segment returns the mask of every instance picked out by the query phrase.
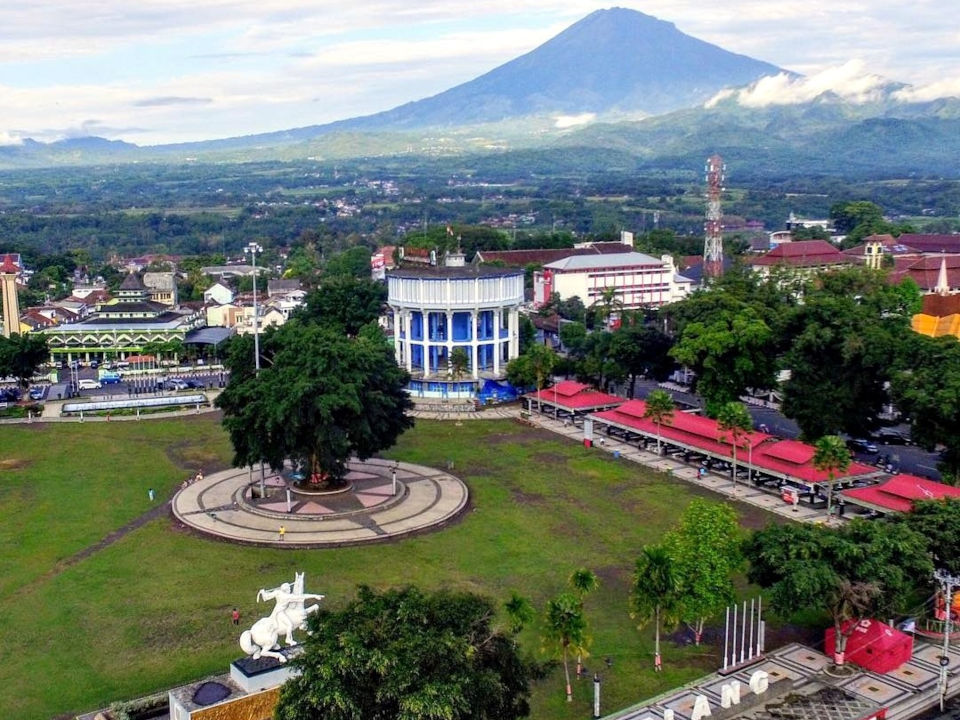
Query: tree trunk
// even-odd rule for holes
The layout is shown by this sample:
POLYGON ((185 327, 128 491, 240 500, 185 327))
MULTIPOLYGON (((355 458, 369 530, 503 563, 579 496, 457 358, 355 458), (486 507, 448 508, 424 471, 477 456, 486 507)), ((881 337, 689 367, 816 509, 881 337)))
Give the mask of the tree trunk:
POLYGON ((567 647, 565 643, 562 651, 566 685, 566 696, 567 702, 572 702, 572 689, 569 671, 567 655, 567 647))
POLYGON ((835 640, 834 663, 837 667, 843 666, 845 662, 845 652, 847 637, 842 633, 840 624, 835 622, 835 640))
POLYGON ((694 625, 693 629, 695 638, 695 646, 700 646, 702 638, 705 622, 705 618, 701 617, 702 618, 698 618, 694 625))
POLYGON ((660 670, 661 663, 660 658, 660 609, 658 605, 655 609, 655 657, 654 662, 656 671, 660 670))
POLYGON ((732 493, 736 495, 737 481, 737 468, 736 445, 736 437, 734 441, 732 456, 733 460, 732 472, 733 484, 733 488, 732 493))
POLYGON ((660 435, 661 431, 660 422, 657 422, 657 452, 658 456, 662 454, 661 451, 661 439, 660 435))

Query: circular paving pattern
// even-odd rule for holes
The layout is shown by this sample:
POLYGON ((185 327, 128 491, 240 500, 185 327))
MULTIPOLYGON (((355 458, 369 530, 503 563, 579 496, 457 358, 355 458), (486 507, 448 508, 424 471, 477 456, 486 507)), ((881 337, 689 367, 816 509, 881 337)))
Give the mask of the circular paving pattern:
POLYGON ((212 474, 181 489, 173 498, 172 508, 177 520, 201 533, 236 542, 283 547, 328 547, 381 541, 444 526, 453 520, 466 508, 469 496, 466 485, 457 477, 430 467, 377 459, 349 462, 347 479, 353 488, 350 492, 305 497, 287 493, 287 481, 279 475, 270 475, 263 481, 266 491, 264 498, 260 498, 261 479, 258 472, 250 473, 249 469, 234 469, 212 474), (392 474, 395 468, 397 478, 395 493, 392 474), (279 531, 281 524, 285 530, 282 540, 279 531))

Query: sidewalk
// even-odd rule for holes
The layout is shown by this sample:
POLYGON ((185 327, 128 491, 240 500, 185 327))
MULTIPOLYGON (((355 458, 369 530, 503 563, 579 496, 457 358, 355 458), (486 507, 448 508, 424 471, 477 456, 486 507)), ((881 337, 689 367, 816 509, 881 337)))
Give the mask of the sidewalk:
MULTIPOLYGON (((636 445, 629 444, 612 437, 600 436, 603 440, 602 445, 598 438, 593 445, 594 449, 602 450, 626 460, 657 470, 712 491, 729 499, 746 503, 791 520, 823 524, 835 524, 837 519, 829 518, 824 510, 807 506, 792 506, 787 504, 778 496, 759 489, 748 483, 738 482, 735 488, 731 477, 710 471, 700 478, 698 468, 669 456, 660 456, 655 453, 638 449, 636 445)), ((567 437, 578 443, 583 443, 583 429, 535 412, 530 414, 528 421, 539 427, 567 437)))

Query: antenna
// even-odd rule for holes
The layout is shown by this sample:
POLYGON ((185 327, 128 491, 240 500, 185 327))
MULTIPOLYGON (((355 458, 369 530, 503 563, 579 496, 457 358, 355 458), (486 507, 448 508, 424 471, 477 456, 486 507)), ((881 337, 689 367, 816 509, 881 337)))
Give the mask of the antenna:
POLYGON ((723 251, 721 198, 725 176, 726 167, 720 155, 714 154, 706 161, 707 205, 705 228, 704 259, 704 279, 713 279, 723 274, 723 251))

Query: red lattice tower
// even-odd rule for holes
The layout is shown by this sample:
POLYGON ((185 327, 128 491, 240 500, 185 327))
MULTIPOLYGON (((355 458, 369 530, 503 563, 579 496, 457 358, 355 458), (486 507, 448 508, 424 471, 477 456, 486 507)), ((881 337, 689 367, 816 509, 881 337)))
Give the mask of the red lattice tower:
POLYGON ((706 161, 707 205, 705 228, 704 261, 704 272, 705 278, 717 278, 723 273, 723 249, 721 196, 724 189, 725 173, 726 168, 721 156, 714 154, 706 161))

